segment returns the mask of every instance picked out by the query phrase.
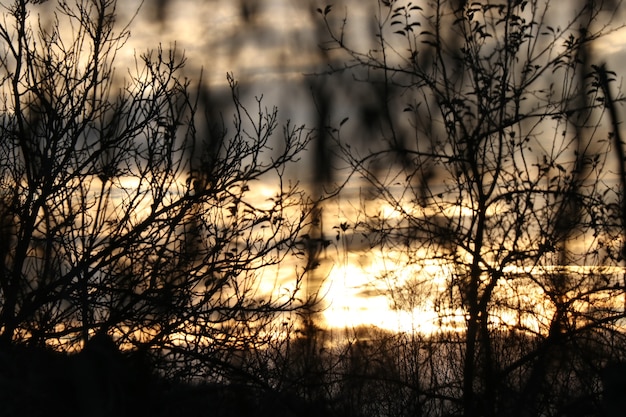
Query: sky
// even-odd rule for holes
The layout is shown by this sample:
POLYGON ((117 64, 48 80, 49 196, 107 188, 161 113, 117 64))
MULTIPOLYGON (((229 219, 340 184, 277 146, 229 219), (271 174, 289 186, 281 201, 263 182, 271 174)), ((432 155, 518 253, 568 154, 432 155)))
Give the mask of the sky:
MULTIPOLYGON (((326 2, 317 0, 172 0, 159 14, 153 6, 160 0, 145 0, 130 27, 131 35, 126 46, 118 56, 117 69, 122 70, 132 64, 134 55, 157 47, 160 43, 165 49, 176 44, 178 51, 184 51, 188 61, 186 72, 191 79, 198 79, 202 72, 204 83, 214 91, 225 90, 227 72, 232 72, 244 87, 247 100, 263 95, 268 106, 277 105, 283 121, 291 118, 296 124, 313 123, 315 113, 309 86, 319 80, 312 73, 322 70, 322 58, 316 33, 322 21, 315 9, 325 7, 326 2), (247 15, 241 5, 246 5, 247 15)), ((424 332, 435 325, 436 315, 427 309, 417 309, 410 313, 391 313, 389 300, 385 295, 385 283, 370 278, 389 266, 381 264, 383 256, 372 251, 365 256, 362 252, 344 253, 338 247, 333 255, 337 261, 326 265, 323 273, 327 278, 321 291, 329 303, 324 315, 338 327, 371 324, 390 329, 408 331, 418 328, 424 332)), ((621 82, 626 70, 626 30, 620 30, 599 41, 594 52, 599 59, 608 62, 610 69, 615 69, 621 82)), ((358 30, 364 30, 373 19, 373 10, 364 6, 365 2, 356 0, 336 0, 333 6, 333 13, 341 18, 347 13, 351 23, 348 28, 355 42, 359 42, 358 30)), ((141 5, 141 0, 120 1, 120 23, 126 23, 141 5)), ((330 215, 338 223, 348 219, 347 206, 338 206, 330 215)), ((347 102, 334 117, 336 124, 351 112, 347 102)))
MULTIPOLYGON (((231 71, 244 86, 249 96, 264 95, 267 105, 277 105, 284 120, 293 119, 298 123, 311 123, 314 110, 308 86, 316 77, 309 74, 322 70, 319 40, 315 34, 322 22, 315 9, 328 3, 318 0, 173 0, 162 12, 162 21, 150 5, 152 0, 146 0, 131 28, 131 37, 122 57, 130 60, 133 54, 161 44, 165 47, 173 45, 175 40, 178 50, 184 50, 188 60, 187 70, 191 78, 198 76, 202 67, 204 81, 213 89, 219 90, 226 85, 226 73, 231 71), (248 5, 249 15, 242 13, 244 3, 248 5)), ((391 312, 389 299, 385 295, 385 282, 370 279, 390 265, 382 265, 384 257, 373 251, 365 255, 361 252, 342 253, 339 246, 331 257, 336 261, 325 265, 323 273, 327 278, 321 292, 329 303, 324 315, 335 327, 347 327, 363 324, 372 324, 387 329, 405 331, 419 330, 426 331, 438 326, 436 314, 426 308, 418 308, 411 312, 391 312)), ((596 43, 594 53, 599 61, 606 61, 610 69, 616 69, 620 83, 626 73, 622 68, 626 68, 626 30, 618 30, 596 43)), ((339 0, 334 2, 333 14, 343 17, 347 13, 351 23, 348 28, 358 43, 360 31, 373 21, 373 11, 357 0, 339 0)), ((343 207, 337 207, 333 214, 338 223, 347 219, 343 207)), ((125 2, 127 17, 140 4, 139 0, 125 2)), ((336 124, 351 111, 347 103, 344 114, 336 115, 336 124)))

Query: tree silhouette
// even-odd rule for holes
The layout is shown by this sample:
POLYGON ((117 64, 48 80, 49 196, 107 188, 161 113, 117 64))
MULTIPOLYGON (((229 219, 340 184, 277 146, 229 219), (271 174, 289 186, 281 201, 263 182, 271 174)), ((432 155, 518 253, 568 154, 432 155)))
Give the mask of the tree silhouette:
POLYGON ((301 256, 296 242, 308 222, 306 196, 283 176, 287 164, 296 161, 311 139, 308 130, 288 124, 278 136, 277 109, 267 109, 260 99, 252 110, 242 104, 233 75, 228 76, 234 113, 230 129, 220 120, 202 120, 202 114, 215 115, 215 109, 203 109, 200 95, 183 72, 186 57, 177 50, 159 47, 136 56, 134 65, 124 77, 114 71, 114 60, 130 35, 129 27, 117 22, 116 0, 84 0, 56 2, 54 14, 45 19, 37 1, 17 0, 5 9, 0 25, 2 94, 0 125, 0 209, 1 213, 0 340, 3 346, 26 344, 71 352, 79 350, 96 334, 108 334, 120 349, 140 351, 162 375, 190 380, 201 377, 224 378, 237 367, 232 361, 238 352, 258 348, 275 338, 276 315, 301 308, 308 300, 298 298, 302 275, 291 261, 301 256))
POLYGON ((615 87, 616 74, 594 59, 593 45, 616 28, 611 20, 619 3, 573 1, 566 17, 553 1, 487 1, 465 2, 438 0, 426 4, 403 1, 378 1, 371 49, 347 35, 350 9, 344 14, 328 7, 317 10, 328 29, 329 42, 324 45, 330 53, 344 53, 344 65, 331 67, 335 72, 350 70, 358 82, 380 86, 379 128, 371 135, 377 139, 366 152, 351 137, 349 120, 329 130, 342 149, 344 161, 358 174, 367 193, 355 225, 373 248, 395 266, 380 276, 393 289, 392 301, 397 309, 436 309, 442 330, 433 335, 429 346, 445 351, 434 363, 417 359, 425 368, 415 371, 434 375, 422 392, 443 413, 458 415, 565 415, 573 408, 584 410, 583 403, 599 405, 599 371, 610 357, 623 355, 620 325, 624 317, 622 193, 613 138, 619 135, 615 112, 622 95, 611 96, 608 85, 615 87), (405 271, 416 271, 407 279, 405 271), (605 109, 611 113, 607 124, 605 109))

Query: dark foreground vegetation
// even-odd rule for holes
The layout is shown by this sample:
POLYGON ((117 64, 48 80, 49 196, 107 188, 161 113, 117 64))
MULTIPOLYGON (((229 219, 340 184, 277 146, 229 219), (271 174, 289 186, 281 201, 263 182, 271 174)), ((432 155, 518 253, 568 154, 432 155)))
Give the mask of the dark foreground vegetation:
MULTIPOLYGON (((360 11, 326 4, 309 5, 324 62, 311 84, 318 122, 315 128, 279 123, 278 112, 259 99, 246 105, 234 76, 228 75, 228 106, 186 70, 183 53, 161 47, 138 53, 130 71, 114 72, 114 60, 128 38, 133 22, 121 22, 115 0, 36 1, 18 0, 3 5, 0 38, 0 415, 141 416, 507 416, 618 416, 626 409, 626 367, 625 312, 626 150, 622 141, 620 75, 603 57, 598 43, 618 29, 620 1, 570 1, 567 9, 551 0, 424 1, 363 1, 360 11), (431 333, 383 331, 375 328, 325 329, 322 323, 324 267, 360 251, 370 260, 378 255, 390 268, 370 273, 376 288, 387 288, 391 306, 398 311, 435 310, 437 327, 431 333), (312 157, 315 182, 304 189, 285 173, 303 157, 312 157), (357 178, 359 193, 330 225, 325 209, 351 191, 357 178), (350 24, 365 11, 372 18, 355 40, 350 24), (352 106, 337 106, 338 97, 349 100, 352 106)), ((241 0, 242 16, 249 20, 253 2, 241 0)))
MULTIPOLYGON (((0 397, 3 416, 169 416, 176 415, 244 417, 249 416, 374 416, 456 415, 450 412, 459 407, 460 387, 444 382, 460 370, 451 368, 462 361, 458 349, 452 347, 450 339, 425 338, 418 340, 362 328, 359 339, 355 333, 351 341, 333 349, 317 348, 323 336, 296 340, 288 357, 283 355, 282 368, 256 376, 234 368, 230 376, 215 380, 185 381, 156 374, 150 360, 139 352, 120 351, 111 337, 95 335, 79 353, 68 354, 49 349, 17 345, 4 349, 0 355, 0 397)), ((518 372, 501 376, 497 401, 494 405, 500 415, 541 415, 547 409, 554 416, 621 416, 625 407, 626 365, 622 362, 606 362, 606 354, 590 343, 586 350, 566 344, 555 348, 550 360, 539 372, 531 358, 518 372), (538 403, 523 404, 532 390, 541 390, 538 403), (550 379, 539 383, 538 372, 547 374, 550 379), (530 387, 526 380, 539 385, 530 387)), ((494 345, 514 357, 542 341, 513 334, 502 334, 494 338, 494 345)))

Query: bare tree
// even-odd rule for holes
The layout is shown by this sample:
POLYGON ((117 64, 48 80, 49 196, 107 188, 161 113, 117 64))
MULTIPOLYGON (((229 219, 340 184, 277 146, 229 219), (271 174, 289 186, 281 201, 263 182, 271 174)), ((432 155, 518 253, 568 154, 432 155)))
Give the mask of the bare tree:
POLYGON ((617 28, 611 19, 620 3, 571 1, 567 15, 552 1, 434 1, 426 3, 381 0, 375 5, 374 48, 363 50, 346 33, 350 10, 341 13, 329 7, 318 9, 329 33, 328 53, 345 53, 345 63, 332 71, 351 70, 358 82, 382 86, 378 142, 365 153, 349 138, 350 121, 330 130, 343 149, 343 158, 368 186, 358 225, 381 256, 389 256, 396 267, 379 278, 387 280, 397 309, 436 309, 442 331, 432 335, 431 347, 449 351, 434 363, 418 360, 433 377, 422 393, 433 401, 446 403, 439 412, 466 415, 565 415, 573 408, 584 409, 581 403, 599 404, 598 372, 610 356, 622 356, 620 325, 624 317, 624 284, 622 266, 623 230, 621 224, 622 187, 615 173, 622 163, 613 156, 611 124, 606 122, 605 109, 623 98, 607 94, 616 74, 594 60, 593 47, 597 41, 617 28), (409 278, 402 274, 408 270, 417 271, 409 278))
POLYGON ((300 232, 307 224, 307 199, 297 185, 286 180, 284 170, 306 147, 311 135, 302 127, 287 125, 279 136, 277 109, 267 109, 260 99, 252 111, 240 102, 236 80, 228 75, 234 112, 232 127, 228 130, 222 120, 205 120, 208 126, 221 127, 210 132, 202 128, 202 110, 190 79, 182 73, 186 58, 178 51, 159 48, 140 54, 126 76, 114 73, 114 60, 131 33, 116 20, 116 0, 59 1, 45 20, 39 13, 41 2, 17 0, 5 8, 0 26, 1 113, 0 118, 0 207, 2 220, 0 288, 0 339, 4 345, 27 344, 69 351, 79 350, 95 334, 109 334, 121 349, 136 349, 153 358, 164 374, 191 378, 223 375, 237 367, 232 360, 236 352, 259 347, 274 337, 275 315, 301 307, 307 300, 298 298, 302 276, 292 261, 300 256, 296 244, 300 232))

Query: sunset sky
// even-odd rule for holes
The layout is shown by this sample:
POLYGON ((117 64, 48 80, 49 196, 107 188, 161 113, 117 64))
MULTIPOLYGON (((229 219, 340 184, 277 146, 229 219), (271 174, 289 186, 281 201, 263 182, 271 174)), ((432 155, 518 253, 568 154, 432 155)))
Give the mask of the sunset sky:
MULTIPOLYGON (((311 73, 319 71, 321 62, 319 44, 315 31, 321 20, 315 8, 324 7, 326 3, 314 0, 267 0, 263 1, 201 0, 171 0, 170 4, 159 12, 149 0, 144 2, 130 27, 131 36, 126 46, 118 56, 117 67, 119 73, 132 64, 134 55, 156 47, 161 43, 165 49, 175 44, 188 57, 187 74, 192 79, 197 79, 202 68, 203 80, 214 91, 221 91, 226 85, 226 72, 232 72, 245 89, 248 99, 262 95, 267 106, 278 105, 282 120, 291 119, 297 124, 311 124, 315 117, 314 109, 308 85, 317 79, 311 73), (248 16, 242 13, 242 3, 248 3, 248 16)), ((389 282, 372 280, 383 271, 392 268, 378 250, 344 252, 339 242, 327 255, 331 261, 324 265, 322 274, 327 278, 321 292, 329 303, 325 313, 328 322, 337 327, 371 324, 394 330, 428 330, 436 325, 437 314, 427 308, 416 308, 413 312, 391 313, 389 298, 384 295, 389 282)), ((613 69, 617 69, 618 79, 622 79, 624 73, 619 70, 626 61, 626 31, 621 29, 597 43, 595 53, 613 69)), ((358 30, 364 30, 373 20, 375 9, 354 0, 334 1, 333 10, 340 18, 348 14, 350 24, 347 28, 358 42, 358 30)), ((351 219, 350 203, 344 200, 327 212, 329 227, 351 219)), ((127 22, 141 2, 134 0, 124 2, 120 22, 127 22)), ((426 273, 431 274, 435 283, 437 275, 445 272, 445 266, 431 265, 426 273)), ((341 114, 333 115, 335 123, 350 115, 349 102, 341 114)), ((408 275, 416 271, 403 271, 408 275)))
MULTIPOLYGON (((225 72, 233 72, 251 96, 263 94, 267 105, 277 105, 284 119, 291 118, 297 123, 311 123, 314 110, 307 84, 315 76, 307 75, 320 69, 319 41, 315 35, 316 26, 322 22, 315 9, 328 3, 313 0, 307 1, 278 0, 246 1, 254 8, 248 16, 243 15, 241 6, 246 0, 239 2, 228 0, 172 0, 169 6, 162 10, 162 21, 158 19, 158 13, 146 2, 131 27, 132 35, 122 56, 130 60, 133 53, 154 47, 160 42, 166 47, 176 41, 177 48, 184 50, 188 59, 188 73, 193 78, 203 68, 204 80, 216 91, 225 86, 225 72)), ((394 313, 389 309, 390 301, 384 294, 387 283, 371 279, 390 266, 377 251, 342 253, 339 246, 328 256, 332 261, 325 265, 326 284, 321 291, 329 303, 325 316, 332 325, 337 327, 372 324, 385 328, 404 331, 417 330, 427 331, 436 325, 437 314, 427 308, 418 308, 412 312, 394 313)), ((348 29, 358 41, 358 31, 367 27, 374 19, 375 8, 352 0, 333 1, 333 13, 350 18, 348 29)), ((609 68, 620 69, 626 61, 626 30, 620 30, 596 43, 595 54, 609 64, 609 68)), ((344 200, 328 217, 338 223, 348 220, 349 205, 344 200)), ((434 276, 445 272, 442 266, 433 265, 430 272, 434 276)), ((351 111, 347 105, 345 114, 336 115, 336 124, 351 111)), ((139 0, 126 3, 130 7, 137 7, 139 0)), ((618 80, 624 76, 618 69, 618 80)))

